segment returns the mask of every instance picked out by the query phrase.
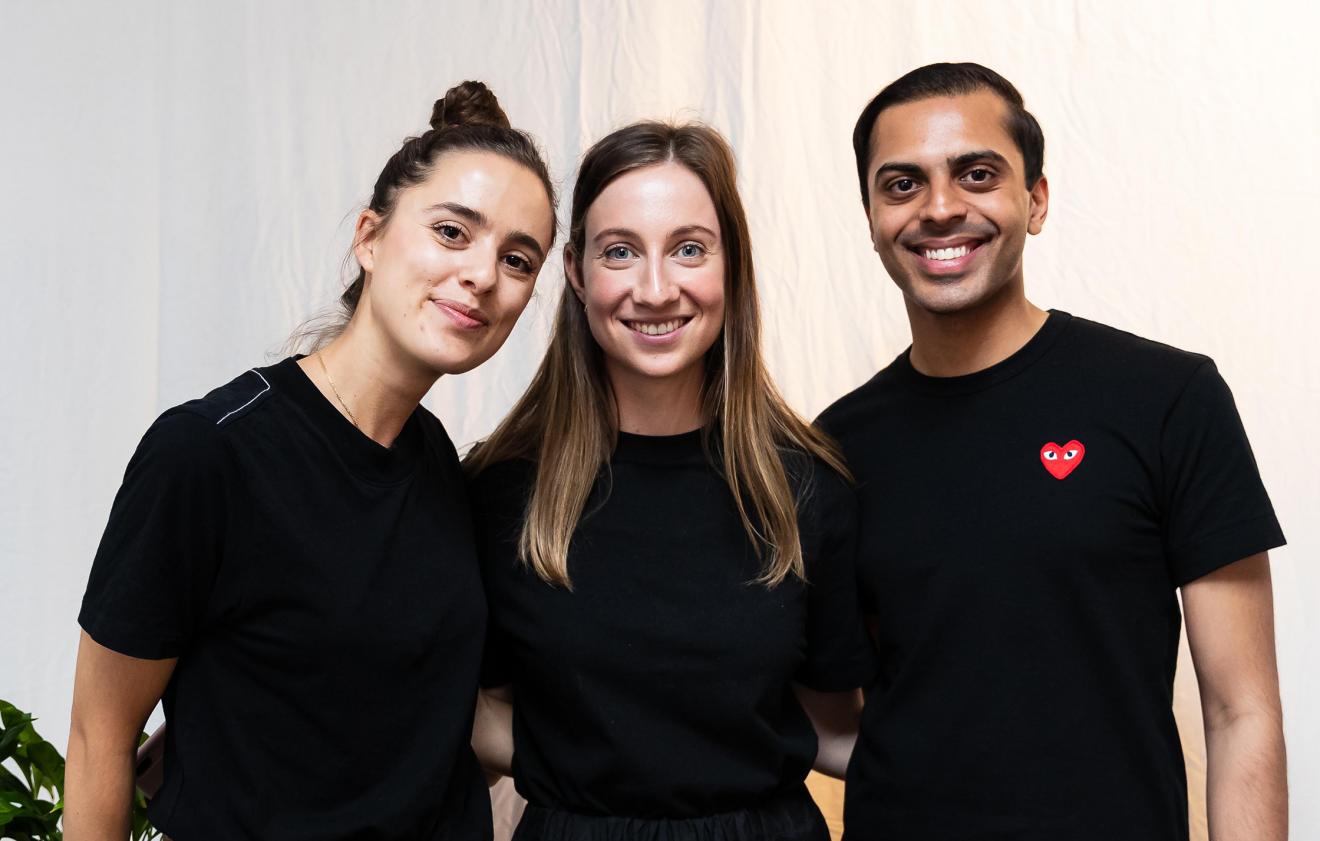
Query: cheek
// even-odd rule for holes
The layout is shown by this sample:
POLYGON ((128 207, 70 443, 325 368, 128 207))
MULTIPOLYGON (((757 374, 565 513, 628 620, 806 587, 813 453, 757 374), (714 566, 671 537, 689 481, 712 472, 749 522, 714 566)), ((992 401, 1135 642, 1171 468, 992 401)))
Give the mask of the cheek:
POLYGON ((906 215, 895 212, 895 208, 874 204, 868 217, 873 242, 878 245, 890 241, 900 233, 906 223, 906 215))
POLYGON ((509 282, 501 297, 500 303, 502 319, 507 322, 510 328, 521 316, 530 301, 534 288, 532 281, 509 282))
POLYGON ((701 299, 703 308, 707 314, 722 320, 725 306, 724 280, 722 271, 719 276, 713 279, 703 293, 701 299))
POLYGON ((407 255, 409 264, 413 269, 417 280, 427 282, 432 279, 443 276, 453 260, 451 253, 442 246, 426 243, 415 248, 407 255))
POLYGON ((722 262, 717 266, 707 267, 702 276, 689 285, 688 294, 699 306, 712 332, 718 332, 723 323, 725 304, 725 270, 722 262))
POLYGON ((599 313, 609 313, 620 305, 630 294, 632 286, 631 273, 626 271, 604 271, 591 274, 584 279, 585 287, 584 302, 587 309, 599 313))

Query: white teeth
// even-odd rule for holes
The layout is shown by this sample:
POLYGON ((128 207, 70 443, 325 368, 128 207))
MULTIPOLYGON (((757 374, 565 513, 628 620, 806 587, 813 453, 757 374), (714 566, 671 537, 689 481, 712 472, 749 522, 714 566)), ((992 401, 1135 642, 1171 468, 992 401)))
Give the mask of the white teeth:
POLYGON ((924 254, 925 258, 929 260, 937 260, 944 261, 957 259, 966 256, 971 250, 968 246, 965 245, 953 248, 931 249, 925 249, 924 254))
POLYGON ((635 322, 628 322, 631 329, 644 334, 655 336, 668 334, 678 329, 685 322, 681 319, 674 319, 669 321, 660 323, 635 322))

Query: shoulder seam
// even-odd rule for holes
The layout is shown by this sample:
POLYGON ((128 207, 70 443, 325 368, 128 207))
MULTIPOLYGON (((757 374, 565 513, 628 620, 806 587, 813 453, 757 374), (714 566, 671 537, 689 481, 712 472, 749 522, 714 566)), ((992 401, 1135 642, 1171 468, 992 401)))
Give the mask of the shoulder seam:
POLYGON ((216 421, 216 425, 218 426, 231 416, 245 409, 264 394, 271 389, 270 383, 266 379, 255 367, 248 371, 257 375, 263 382, 264 388, 242 405, 230 411, 216 421))

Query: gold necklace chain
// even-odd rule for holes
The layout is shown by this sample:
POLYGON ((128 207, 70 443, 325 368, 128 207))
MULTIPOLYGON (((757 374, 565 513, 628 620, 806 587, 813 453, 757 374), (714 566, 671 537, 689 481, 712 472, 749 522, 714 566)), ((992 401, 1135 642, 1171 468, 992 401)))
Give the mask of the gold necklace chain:
POLYGON ((321 352, 317 351, 316 356, 318 361, 334 394, 350 420, 356 428, 360 429, 359 424, 336 387, 332 379, 324 362, 321 352))

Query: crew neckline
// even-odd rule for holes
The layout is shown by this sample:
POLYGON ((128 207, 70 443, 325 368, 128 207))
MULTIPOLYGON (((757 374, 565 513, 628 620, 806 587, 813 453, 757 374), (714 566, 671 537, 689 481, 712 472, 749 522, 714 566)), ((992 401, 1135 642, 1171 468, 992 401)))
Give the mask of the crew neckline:
POLYGON ((698 428, 690 431, 671 435, 646 435, 621 431, 617 433, 617 442, 611 462, 668 464, 700 462, 705 463, 706 455, 703 443, 703 428, 698 428))
POLYGON ((911 346, 904 350, 895 361, 893 368, 899 379, 915 389, 928 393, 942 395, 960 395, 988 389, 1011 379, 1026 370, 1043 356, 1061 336, 1073 319, 1072 315, 1064 311, 1051 309, 1045 322, 1023 346, 1003 360, 979 371, 963 375, 947 377, 930 376, 917 371, 911 362, 911 346))
POLYGON ((418 422, 419 407, 411 413, 392 446, 384 447, 361 431, 322 394, 297 362, 305 356, 296 355, 287 358, 266 370, 277 390, 283 392, 307 417, 316 430, 325 436, 334 451, 356 476, 367 481, 389 484, 402 481, 411 476, 420 461, 422 449, 422 438, 418 422))

